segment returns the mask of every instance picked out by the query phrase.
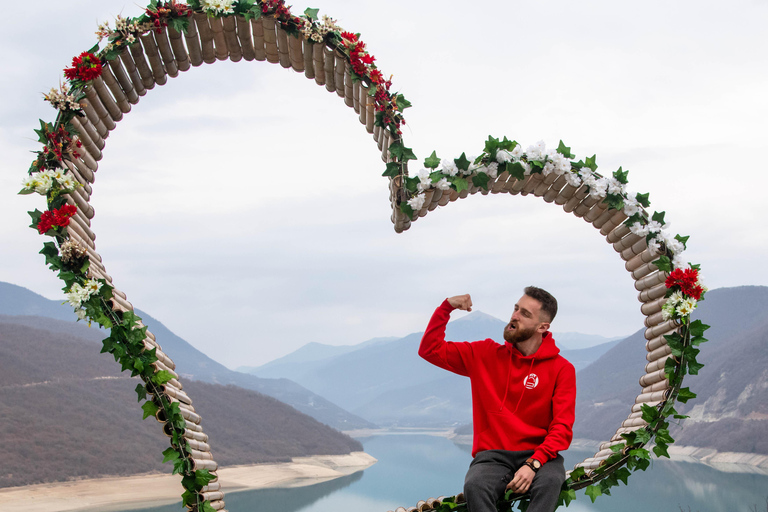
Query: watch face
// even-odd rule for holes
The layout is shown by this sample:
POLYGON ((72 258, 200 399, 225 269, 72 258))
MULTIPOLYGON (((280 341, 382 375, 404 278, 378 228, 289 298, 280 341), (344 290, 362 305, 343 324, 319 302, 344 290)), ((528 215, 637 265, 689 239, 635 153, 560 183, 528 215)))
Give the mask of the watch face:
POLYGON ((541 465, 540 461, 534 459, 532 460, 533 466, 537 469, 538 469, 542 466, 541 465))

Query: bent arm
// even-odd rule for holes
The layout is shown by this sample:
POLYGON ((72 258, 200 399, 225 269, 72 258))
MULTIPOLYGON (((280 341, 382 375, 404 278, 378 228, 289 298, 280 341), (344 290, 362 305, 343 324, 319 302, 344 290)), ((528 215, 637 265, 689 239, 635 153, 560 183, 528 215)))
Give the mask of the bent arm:
POLYGON ((439 367, 464 376, 468 376, 472 358, 472 349, 470 344, 466 342, 460 343, 449 342, 445 340, 445 330, 451 313, 455 308, 451 304, 451 299, 446 299, 435 311, 422 338, 418 353, 425 360, 439 367))
POLYGON ((556 457, 558 452, 567 450, 573 438, 573 425, 575 417, 576 383, 575 369, 572 364, 568 363, 559 371, 552 401, 553 418, 546 436, 542 444, 537 447, 532 457, 539 460, 542 464, 556 457))

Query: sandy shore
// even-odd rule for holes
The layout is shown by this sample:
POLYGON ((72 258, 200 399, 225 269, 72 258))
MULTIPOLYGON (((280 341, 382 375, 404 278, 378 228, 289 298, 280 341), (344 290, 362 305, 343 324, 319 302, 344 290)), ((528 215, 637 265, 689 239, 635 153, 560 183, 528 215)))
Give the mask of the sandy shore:
MULTIPOLYGON (((179 502, 182 489, 178 475, 151 474, 128 477, 95 479, 0 489, 0 501, 13 510, 32 512, 98 511, 103 512, 128 510, 179 502)), ((296 487, 314 484, 348 475, 369 467, 376 462, 375 458, 363 452, 355 452, 348 455, 322 456, 295 458, 289 463, 223 467, 218 472, 224 493, 236 491, 278 487, 296 487)))

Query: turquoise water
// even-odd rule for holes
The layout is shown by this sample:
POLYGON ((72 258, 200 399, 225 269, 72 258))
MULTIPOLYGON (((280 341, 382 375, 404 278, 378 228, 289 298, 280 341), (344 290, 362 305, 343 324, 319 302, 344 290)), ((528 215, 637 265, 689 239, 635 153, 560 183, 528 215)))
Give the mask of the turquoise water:
MULTIPOLYGON (((247 491, 225 494, 226 507, 229 512, 386 512, 399 506, 412 507, 420 500, 443 495, 452 495, 461 491, 465 471, 472 458, 468 451, 439 436, 409 435, 384 435, 360 439, 366 452, 377 458, 379 462, 362 472, 329 482, 300 488, 247 491)), ((600 496, 594 504, 579 490, 577 500, 566 509, 570 512, 602 511, 643 512, 659 511, 682 512, 748 512, 765 510, 768 496, 768 476, 743 473, 725 473, 701 464, 655 460, 652 469, 632 475, 627 486, 616 487, 611 496, 600 496)), ((567 468, 590 454, 584 452, 566 452, 565 456, 567 468)), ((180 512, 181 504, 145 509, 141 512, 180 512)))

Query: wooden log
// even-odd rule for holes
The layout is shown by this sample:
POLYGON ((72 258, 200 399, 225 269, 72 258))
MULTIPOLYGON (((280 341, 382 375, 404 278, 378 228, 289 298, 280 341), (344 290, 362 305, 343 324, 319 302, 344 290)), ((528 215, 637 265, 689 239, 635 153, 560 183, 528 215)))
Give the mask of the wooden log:
POLYGON ((278 54, 279 64, 286 69, 291 67, 290 51, 287 32, 284 30, 280 24, 276 24, 278 54))
POLYGON ((155 86, 155 82, 153 74, 146 56, 144 52, 143 47, 139 39, 136 43, 129 46, 129 50, 143 85, 145 89, 149 90, 155 86))
POLYGON ((211 449, 210 445, 206 442, 202 442, 195 439, 190 439, 188 442, 191 448, 192 448, 199 451, 209 452, 212 450, 211 449))
POLYGON ((166 28, 162 27, 160 31, 152 30, 151 32, 155 40, 155 44, 158 49, 165 70, 168 75, 172 77, 178 76, 179 70, 173 51, 171 47, 166 28))
POLYGON ((132 104, 136 104, 139 100, 139 96, 135 89, 134 85, 123 66, 121 56, 118 56, 117 58, 107 61, 113 75, 119 85, 120 92, 123 92, 128 101, 132 104))
POLYGON ((76 218, 70 218, 70 222, 67 228, 68 231, 72 230, 77 232, 80 237, 89 239, 94 243, 96 237, 92 230, 88 226, 83 223, 78 222, 76 218))
MULTIPOLYGON (((185 40, 190 62, 195 67, 199 66, 204 62, 202 52, 201 42, 196 21, 193 16, 184 35, 185 40)), ((177 60, 181 70, 181 64, 179 60, 179 56, 177 54, 177 60)))
POLYGON ((205 486, 203 487, 202 492, 207 492, 219 490, 221 488, 221 484, 217 481, 218 479, 217 477, 215 480, 211 481, 205 486))
POLYGON ((668 273, 660 271, 656 271, 636 281, 634 285, 637 291, 642 291, 666 282, 667 277, 668 273))
POLYGON ((211 501, 211 502, 223 499, 224 494, 223 493, 223 492, 218 491, 215 491, 211 492, 204 492, 200 494, 201 498, 205 501, 211 501))
POLYGON ((624 250, 620 253, 621 258, 625 261, 629 261, 636 256, 642 254, 648 247, 645 239, 643 238, 630 247, 624 250))
MULTIPOLYGON (((91 81, 92 87, 87 89, 95 92, 98 99, 108 113, 108 117, 114 122, 121 120, 123 113, 107 89, 101 77, 99 77, 91 81)), ((109 127, 107 123, 107 118, 102 118, 102 121, 109 127)), ((88 99, 93 101, 89 95, 88 99)))
POLYGON ((334 71, 334 64, 335 62, 333 50, 323 46, 324 71, 325 79, 325 87, 327 91, 332 92, 337 91, 342 97, 344 93, 343 82, 343 74, 340 81, 338 82, 339 86, 337 88, 336 81, 337 76, 334 71))
MULTIPOLYGON (((575 190, 571 197, 567 199, 567 201, 563 205, 563 210, 569 213, 573 211, 575 207, 588 197, 589 197, 588 188, 587 186, 582 186, 575 190)), ((555 203, 557 204, 558 200, 556 198, 555 203)))
POLYGON ((596 219, 592 222, 593 226, 597 229, 601 229, 613 216, 617 214, 617 211, 610 208, 605 208, 596 219))
MULTIPOLYGON (((140 96, 144 96, 147 90, 143 82, 133 58, 130 49, 125 47, 119 57, 131 81, 136 92, 140 96)), ((135 43, 131 46, 140 46, 140 43, 135 43)))
POLYGON ((218 511, 227 512, 224 510, 225 504, 226 503, 222 500, 216 500, 218 501, 211 502, 210 505, 213 509, 218 511))
POLYGON ((348 91, 346 89, 345 78, 347 62, 343 55, 337 51, 331 51, 330 55, 326 52, 325 60, 333 60, 334 64, 335 82, 337 84, 336 91, 339 97, 344 98, 348 91))
POLYGON ((353 90, 353 82, 349 65, 346 59, 341 59, 344 67, 344 98, 345 104, 349 107, 354 107, 353 90))
POLYGON ((197 471, 203 469, 207 469, 210 471, 214 471, 218 469, 218 465, 215 461, 211 460, 201 459, 195 459, 193 458, 189 460, 192 460, 193 470, 197 471))
POLYGON ((215 56, 217 60, 223 61, 229 57, 229 53, 224 35, 223 23, 221 18, 212 17, 208 17, 208 22, 210 27, 214 45, 215 56))
POLYGON ((595 205, 587 212, 583 216, 585 221, 593 224, 599 218, 600 218, 610 211, 609 207, 605 202, 600 202, 595 205))
POLYGON ((304 56, 302 52, 304 36, 295 37, 297 36, 288 36, 289 56, 293 70, 300 73, 305 71, 305 64, 304 56))
POLYGON ((366 131, 373 134, 375 126, 374 127, 375 119, 375 105, 373 100, 369 96, 365 105, 366 113, 366 131))
POLYGON ((643 405, 646 405, 652 407, 656 407, 658 406, 660 402, 645 402, 647 403, 633 404, 631 408, 632 413, 635 413, 642 412, 643 405))
MULTIPOLYGON (((631 234, 631 232, 628 226, 622 224, 611 231, 606 237, 606 241, 611 244, 615 244, 623 239, 627 236, 631 234)), ((627 245, 628 247, 634 244, 640 238, 636 238, 632 243, 627 245)))
POLYGON ((648 328, 658 325, 664 321, 663 314, 662 312, 658 312, 648 316, 644 320, 644 325, 648 328))
POLYGON ((355 110, 359 115, 359 119, 361 124, 365 126, 367 123, 367 113, 366 104, 368 100, 368 95, 367 97, 368 89, 363 81, 356 83, 355 96, 355 110))
POLYGON ((605 236, 609 235, 611 231, 615 229, 621 225, 627 218, 626 214, 622 211, 616 213, 606 222, 600 228, 600 233, 605 236))
POLYGON ((650 248, 648 248, 641 254, 627 261, 625 267, 627 271, 631 272, 637 269, 641 266, 647 263, 650 263, 658 259, 659 255, 658 253, 650 248))
POLYGON ((64 195, 70 204, 74 204, 78 209, 78 213, 80 213, 89 219, 93 218, 94 214, 94 210, 85 197, 81 194, 79 190, 75 189, 75 190, 69 193, 64 195))
POLYGON ((179 410, 182 415, 187 422, 191 422, 195 424, 201 424, 202 418, 193 410, 192 410, 191 406, 185 407, 183 403, 179 401, 179 410))
POLYGON ((312 51, 314 74, 315 82, 319 85, 325 85, 326 78, 324 58, 324 46, 319 44, 312 44, 312 51))
MULTIPOLYGON (((564 205, 574 194, 579 188, 572 185, 566 183, 566 185, 561 189, 557 195, 552 201, 556 204, 560 205, 564 205)), ((545 201, 546 199, 546 193, 545 195, 545 201)))
POLYGON ((252 61, 256 58, 254 49, 250 23, 242 16, 236 16, 237 29, 237 33, 243 57, 247 61, 252 61))
POLYGON ((509 177, 508 171, 503 171, 498 175, 496 180, 491 188, 491 193, 496 194, 503 191, 504 188, 509 177))
POLYGON ((621 425, 624 427, 640 426, 641 427, 645 426, 648 424, 646 421, 641 418, 634 418, 632 419, 628 419, 623 421, 621 425))
POLYGON ((655 264, 651 263, 645 263, 636 269, 631 272, 633 279, 638 280, 659 269, 655 264))
POLYGON ((264 28, 262 20, 260 19, 251 19, 251 26, 254 42, 254 53, 256 61, 266 61, 266 53, 264 37, 264 28))
POLYGON ((274 18, 262 17, 263 32, 266 60, 271 63, 277 63, 280 61, 279 52, 277 44, 276 26, 274 18))
MULTIPOLYGON (((191 66, 190 57, 184 44, 184 40, 181 33, 171 26, 167 26, 167 36, 169 41, 173 59, 178 70, 183 72, 189 70, 191 66)), ((188 26, 193 27, 196 25, 194 23, 191 19, 188 26)))
POLYGON ((182 391, 172 386, 166 384, 166 385, 162 387, 163 392, 164 392, 169 396, 180 402, 190 405, 192 405, 191 399, 182 391))
POLYGON ((201 451, 193 449, 188 449, 187 451, 190 457, 191 458, 201 460, 213 460, 213 457, 210 451, 201 451))
POLYGON ((203 62, 210 64, 216 62, 216 52, 214 48, 213 33, 209 24, 209 18, 205 12, 195 12, 192 16, 195 22, 199 36, 200 43, 203 62))
POLYGON ((641 310, 642 314, 648 316, 661 311, 662 308, 666 301, 666 297, 664 297, 645 303, 641 305, 641 310))
POLYGON ((389 156, 389 148, 392 140, 391 133, 387 128, 381 131, 384 135, 382 142, 381 151, 381 155, 383 163, 387 163, 390 161, 389 156))
POLYGON ((649 386, 665 380, 666 380, 664 369, 662 369, 653 371, 642 376, 639 380, 639 384, 643 387, 649 386))
POLYGON ((663 391, 672 388, 670 388, 668 380, 666 378, 661 381, 648 386, 642 388, 642 393, 644 394, 651 393, 659 391, 663 391))
MULTIPOLYGON (((629 233, 620 240, 614 243, 613 242, 613 247, 616 252, 621 252, 631 247, 641 240, 645 240, 644 236, 629 233)), ((621 228, 617 228, 614 232, 618 231, 621 228)))
POLYGON ((534 189, 534 195, 539 196, 543 198, 545 202, 550 203, 558 196, 562 189, 566 186, 567 182, 564 176, 559 176, 550 186, 543 190, 543 184, 538 187, 535 191, 534 189))
POLYGON ((228 16, 221 19, 225 44, 229 54, 229 59, 233 62, 239 62, 243 57, 243 51, 240 45, 237 32, 236 20, 236 16, 228 16))
POLYGON ((651 288, 641 291, 638 295, 638 301, 645 303, 653 301, 662 297, 666 294, 667 289, 665 283, 662 283, 651 288))
MULTIPOLYGON (((93 150, 89 150, 96 161, 101 159, 103 155, 101 151, 105 146, 105 142, 88 116, 80 117, 76 116, 71 121, 76 131, 81 135, 85 134, 94 146, 93 150)), ((86 141, 83 139, 84 145, 86 141)), ((106 128, 103 129, 106 133, 106 128)))
POLYGON ((671 357, 671 354, 667 354, 647 363, 644 370, 648 373, 665 368, 666 361, 671 357))
POLYGON ((596 198, 590 195, 586 198, 574 208, 573 213, 576 217, 583 218, 594 208, 600 209, 600 205, 601 203, 599 198, 596 198))
POLYGON ((151 31, 138 37, 145 51, 146 58, 152 71, 152 75, 155 82, 159 85, 164 85, 167 81, 167 75, 160 57, 159 51, 156 43, 151 31))
POLYGON ((679 328, 679 324, 676 320, 670 319, 650 328, 645 330, 645 338, 648 340, 652 339, 660 335, 669 333, 679 328))
POLYGON ((313 48, 315 45, 309 41, 305 39, 302 40, 303 56, 303 65, 304 69, 305 77, 309 79, 314 79, 315 75, 314 73, 313 54, 313 48))
POLYGON ((671 355, 671 350, 668 345, 665 344, 647 354, 646 355, 646 360, 650 362, 654 362, 671 355))

